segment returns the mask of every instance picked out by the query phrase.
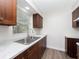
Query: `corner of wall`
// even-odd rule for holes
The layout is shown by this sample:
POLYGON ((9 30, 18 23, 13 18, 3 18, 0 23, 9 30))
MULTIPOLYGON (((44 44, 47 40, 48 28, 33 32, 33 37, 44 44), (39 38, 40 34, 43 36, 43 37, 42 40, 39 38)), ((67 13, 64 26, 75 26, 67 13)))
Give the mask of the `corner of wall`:
POLYGON ((53 49, 65 52, 65 49, 57 48, 58 47, 47 46, 47 48, 53 49))

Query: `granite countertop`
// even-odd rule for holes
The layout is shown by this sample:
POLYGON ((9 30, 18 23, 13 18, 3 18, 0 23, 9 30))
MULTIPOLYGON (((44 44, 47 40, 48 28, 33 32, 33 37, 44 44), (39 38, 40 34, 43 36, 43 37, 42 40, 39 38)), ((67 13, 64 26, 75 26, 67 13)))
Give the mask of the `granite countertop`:
POLYGON ((74 38, 79 39, 79 35, 72 35, 68 34, 70 35, 65 35, 65 37, 70 38, 74 38))
POLYGON ((0 45, 0 59, 13 59, 14 58, 21 53, 36 43, 44 37, 47 35, 41 35, 37 37, 41 37, 39 39, 35 41, 28 45, 24 45, 16 42, 7 42, 0 45))

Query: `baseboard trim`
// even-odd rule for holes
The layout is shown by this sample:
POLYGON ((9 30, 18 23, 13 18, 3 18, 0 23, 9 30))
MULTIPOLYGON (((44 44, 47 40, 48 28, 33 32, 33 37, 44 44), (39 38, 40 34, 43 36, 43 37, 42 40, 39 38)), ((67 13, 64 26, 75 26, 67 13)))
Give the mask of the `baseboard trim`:
POLYGON ((54 47, 50 47, 48 46, 47 48, 53 49, 65 52, 65 49, 62 49, 54 47))

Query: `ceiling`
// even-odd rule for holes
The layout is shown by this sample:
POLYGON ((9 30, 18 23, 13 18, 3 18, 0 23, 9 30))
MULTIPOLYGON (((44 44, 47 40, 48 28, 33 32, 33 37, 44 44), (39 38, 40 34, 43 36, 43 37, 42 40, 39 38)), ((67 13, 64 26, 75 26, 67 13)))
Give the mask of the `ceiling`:
POLYGON ((65 10, 67 10, 71 9, 77 4, 78 0, 30 0, 35 6, 38 10, 44 14, 47 14, 53 12, 57 12, 65 10))

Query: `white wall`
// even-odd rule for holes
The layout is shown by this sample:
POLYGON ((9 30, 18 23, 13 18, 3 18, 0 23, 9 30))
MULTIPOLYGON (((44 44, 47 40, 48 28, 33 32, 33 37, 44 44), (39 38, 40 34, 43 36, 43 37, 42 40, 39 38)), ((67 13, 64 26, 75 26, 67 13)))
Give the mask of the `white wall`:
MULTIPOLYGON (((50 48, 61 50, 64 50, 64 45, 65 47, 64 42, 65 44, 64 40, 65 36, 65 32, 67 28, 66 24, 67 22, 66 20, 69 20, 68 21, 68 23, 71 23, 69 19, 66 18, 69 18, 67 17, 71 18, 69 17, 71 15, 66 15, 66 14, 62 12, 63 13, 57 13, 53 14, 53 12, 50 16, 49 14, 44 20, 45 21, 44 25, 45 23, 44 27, 45 26, 43 30, 44 34, 46 32, 48 36, 47 37, 47 47, 50 48)), ((69 25, 70 27, 70 24, 69 25)))
POLYGON ((58 50, 65 51, 65 36, 72 37, 76 37, 74 38, 78 37, 79 39, 79 28, 74 29, 73 27, 72 29, 72 11, 61 11, 63 12, 58 12, 52 13, 49 15, 45 16, 44 21, 44 27, 42 33, 47 33, 48 37, 47 35, 47 47, 50 48, 57 49, 58 50))

